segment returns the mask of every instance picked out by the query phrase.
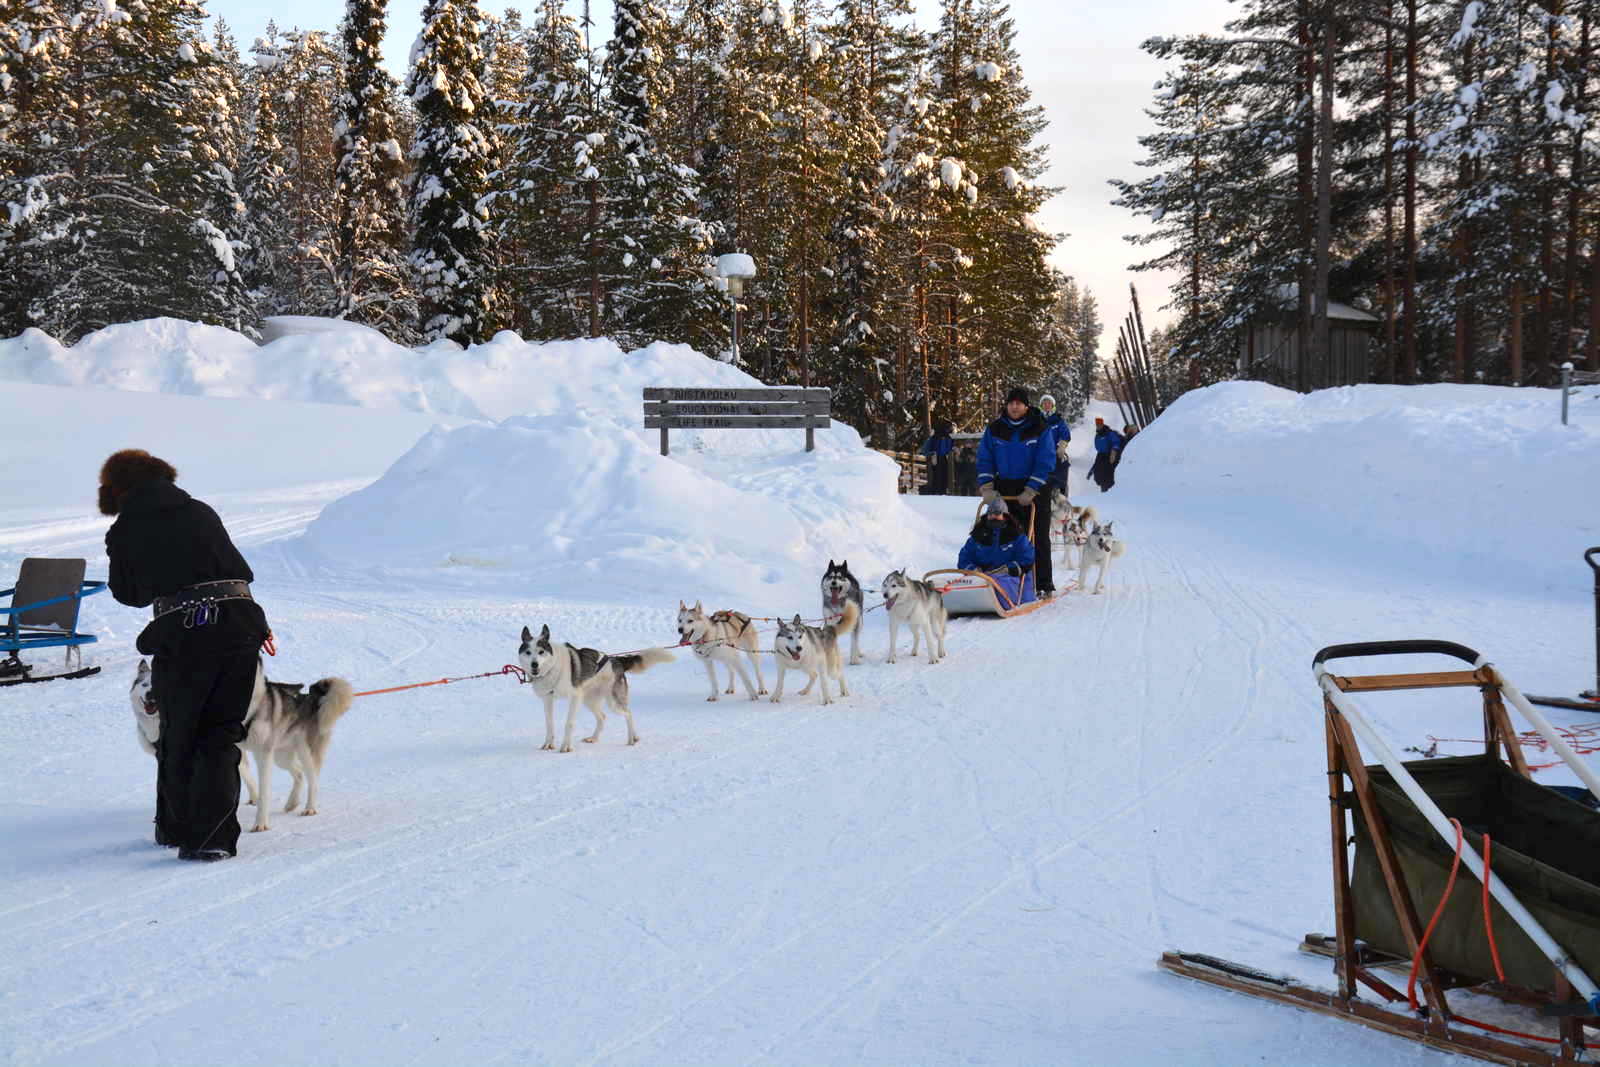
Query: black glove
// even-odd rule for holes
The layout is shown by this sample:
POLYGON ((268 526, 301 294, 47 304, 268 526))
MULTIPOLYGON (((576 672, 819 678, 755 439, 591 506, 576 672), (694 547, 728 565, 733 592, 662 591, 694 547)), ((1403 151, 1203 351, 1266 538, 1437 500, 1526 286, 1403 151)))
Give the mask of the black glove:
POLYGON ((1010 563, 1006 565, 1006 571, 1009 576, 1016 577, 1020 577, 1022 572, 1018 564, 1014 563, 1010 563))

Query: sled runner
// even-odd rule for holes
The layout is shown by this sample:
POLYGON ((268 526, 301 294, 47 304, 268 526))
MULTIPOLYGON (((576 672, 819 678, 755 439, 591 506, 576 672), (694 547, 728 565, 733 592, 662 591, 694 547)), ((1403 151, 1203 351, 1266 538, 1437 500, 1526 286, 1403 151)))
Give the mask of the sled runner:
POLYGON ((1573 1065, 1596 1062, 1584 1052, 1600 1023, 1600 992, 1591 976, 1600 973, 1600 812, 1532 779, 1506 707, 1508 701, 1545 737, 1591 791, 1600 795, 1600 782, 1521 692, 1476 652, 1455 643, 1421 640, 1331 646, 1318 652, 1312 665, 1323 696, 1330 806, 1336 936, 1308 935, 1301 950, 1333 958, 1337 989, 1323 990, 1212 956, 1167 951, 1157 965, 1169 972, 1332 1016, 1489 1062, 1520 1065, 1573 1065), (1402 763, 1351 701, 1353 694, 1452 687, 1479 689, 1486 750, 1480 755, 1402 763), (1325 665, 1336 658, 1437 652, 1468 662, 1470 670, 1344 677, 1331 673, 1325 665), (1477 1021, 1466 994, 1488 995, 1513 1007, 1494 1006, 1501 1026, 1477 1021), (1362 745, 1379 763, 1364 763, 1362 745))
POLYGON ((1596 655, 1595 666, 1595 685, 1593 689, 1580 693, 1577 697, 1529 696, 1530 701, 1536 704, 1595 712, 1600 712, 1600 547, 1590 547, 1584 554, 1584 559, 1594 572, 1595 628, 1596 655))
POLYGON ((81 646, 98 641, 94 635, 78 632, 77 623, 82 598, 106 589, 105 582, 84 580, 86 560, 29 558, 22 561, 15 588, 0 591, 0 598, 10 597, 10 603, 0 607, 0 686, 81 677, 99 673, 100 667, 82 667, 81 646), (47 648, 65 648, 65 663, 60 671, 41 671, 21 659, 21 654, 47 648))

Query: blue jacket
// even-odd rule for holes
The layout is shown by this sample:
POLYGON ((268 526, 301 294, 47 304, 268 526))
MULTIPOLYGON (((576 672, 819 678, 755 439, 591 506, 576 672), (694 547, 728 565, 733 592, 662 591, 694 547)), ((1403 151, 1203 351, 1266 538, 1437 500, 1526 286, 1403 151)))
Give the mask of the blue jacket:
POLYGON ((933 456, 939 458, 949 455, 954 449, 954 439, 948 435, 941 435, 937 434, 928 438, 921 448, 920 453, 926 456, 933 456))
POLYGON ((1060 413, 1057 412, 1045 419, 1046 426, 1055 432, 1057 441, 1070 441, 1071 435, 1069 427, 1060 413))
POLYGON ((997 543, 996 535, 986 529, 972 534, 962 548, 958 558, 958 569, 987 571, 1003 568, 1008 564, 1015 563, 1024 571, 1033 566, 1035 557, 1034 548, 1026 535, 1019 533, 1010 540, 997 543))
MULTIPOLYGON (((1053 472, 1048 480, 1048 484, 1054 489, 1066 492, 1068 485, 1070 462, 1064 458, 1055 459, 1053 472)), ((1052 450, 1062 442, 1069 442, 1071 438, 1070 429, 1059 412, 1045 419, 1046 427, 1055 434, 1052 450)))
POLYGON ((1016 422, 1003 415, 990 423, 980 441, 977 452, 977 483, 980 490, 992 483, 1003 495, 1015 495, 1025 489, 1042 491, 1055 469, 1054 436, 1037 410, 1030 408, 1022 420, 1016 422))
POLYGON ((1095 436, 1094 445, 1097 453, 1105 453, 1121 449, 1123 441, 1119 433, 1106 427, 1103 433, 1098 431, 1095 436))

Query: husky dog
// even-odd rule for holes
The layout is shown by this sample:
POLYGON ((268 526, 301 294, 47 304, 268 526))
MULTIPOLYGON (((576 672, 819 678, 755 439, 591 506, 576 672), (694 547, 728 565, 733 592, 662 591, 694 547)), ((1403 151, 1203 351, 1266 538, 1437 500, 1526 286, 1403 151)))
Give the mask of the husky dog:
POLYGON ((946 655, 944 644, 947 616, 941 593, 930 583, 908 577, 903 568, 887 575, 880 586, 888 613, 890 637, 888 663, 896 663, 897 635, 899 624, 907 624, 913 635, 912 657, 916 657, 920 639, 926 637, 930 664, 936 663, 946 655))
MULTIPOLYGON (((238 746, 241 750, 239 770, 257 812, 252 832, 269 830, 271 766, 274 762, 292 774, 292 789, 283 810, 287 812, 300 807, 301 793, 305 789, 304 815, 316 815, 320 773, 334 725, 354 700, 350 684, 341 678, 328 677, 311 684, 307 692, 305 685, 267 682, 260 661, 245 721, 246 737, 238 746), (246 761, 247 754, 255 757, 256 778, 251 778, 246 761)), ((153 754, 160 732, 160 713, 150 689, 151 670, 142 659, 130 692, 142 747, 153 754)))
POLYGON ((1126 544, 1112 533, 1113 522, 1102 524, 1095 522, 1082 551, 1079 573, 1079 586, 1084 585, 1088 568, 1098 564, 1100 569, 1093 593, 1098 594, 1103 592, 1105 579, 1111 560, 1123 556, 1126 544))
POLYGON ((351 685, 343 678, 327 677, 310 684, 269 682, 258 662, 255 691, 245 721, 247 732, 239 747, 254 757, 259 785, 253 832, 269 830, 271 767, 274 762, 292 774, 291 791, 283 810, 288 813, 300 806, 301 790, 305 788, 304 816, 316 815, 320 774, 335 723, 347 712, 354 698, 351 685))
POLYGON ((1052 537, 1059 533, 1062 545, 1062 561, 1081 569, 1081 553, 1094 523, 1099 519, 1094 506, 1075 506, 1058 497, 1052 502, 1052 537), (1077 564, 1072 563, 1075 551, 1078 557, 1077 564))
MULTIPOLYGON (((159 740, 161 731, 161 718, 158 705, 152 694, 151 669, 147 661, 141 658, 130 691, 130 701, 136 724, 136 735, 141 747, 152 757, 156 756, 156 744, 159 740)), ((239 765, 240 777, 248 790, 249 802, 253 805, 257 804, 257 788, 255 780, 249 771, 247 759, 241 750, 239 765)))
POLYGON ((673 661, 674 655, 660 647, 633 654, 611 656, 593 649, 552 642, 547 624, 536 638, 525 625, 522 630, 518 656, 519 664, 545 706, 546 736, 542 750, 554 750, 554 703, 561 696, 569 700, 564 737, 560 752, 570 754, 576 709, 583 702, 596 718, 595 732, 583 741, 594 744, 599 739, 605 723, 605 703, 622 713, 628 724, 628 745, 639 742, 629 701, 628 673, 640 673, 655 665, 673 661))
POLYGON ((714 702, 719 699, 715 663, 724 663, 728 668, 727 694, 734 694, 734 676, 736 671, 752 701, 767 693, 759 657, 759 638, 749 616, 735 611, 719 611, 707 617, 699 600, 691 609, 680 600, 677 619, 678 632, 683 643, 693 646, 694 653, 703 663, 711 683, 711 693, 706 700, 714 702), (740 654, 747 655, 756 673, 757 687, 752 686, 740 654))
POLYGON ((862 661, 860 646, 860 633, 864 601, 861 585, 849 570, 847 561, 841 561, 837 565, 830 559, 821 583, 823 614, 826 619, 833 619, 842 616, 846 603, 854 603, 857 610, 856 620, 851 627, 842 627, 840 633, 848 631, 851 635, 851 665, 859 665, 862 661))
POLYGON ((846 600, 840 618, 834 622, 818 627, 806 625, 797 614, 791 623, 780 622, 774 652, 778 673, 777 681, 770 698, 773 703, 781 702, 785 672, 793 669, 807 675, 809 681, 798 693, 803 696, 809 693, 813 684, 819 684, 819 702, 825 705, 833 702, 828 690, 828 676, 836 678, 841 696, 849 696, 845 681, 838 637, 841 632, 849 631, 860 622, 860 609, 856 601, 846 600))

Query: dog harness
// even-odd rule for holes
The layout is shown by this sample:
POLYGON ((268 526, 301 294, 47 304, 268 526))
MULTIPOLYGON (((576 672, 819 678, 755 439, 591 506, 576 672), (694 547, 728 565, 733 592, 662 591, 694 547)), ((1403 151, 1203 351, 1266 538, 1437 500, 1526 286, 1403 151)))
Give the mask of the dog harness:
POLYGON ((183 622, 186 629, 210 624, 220 617, 219 603, 229 600, 252 600, 248 582, 235 580, 223 580, 196 584, 182 589, 170 596, 156 598, 152 606, 152 616, 154 620, 181 611, 185 613, 183 622))

